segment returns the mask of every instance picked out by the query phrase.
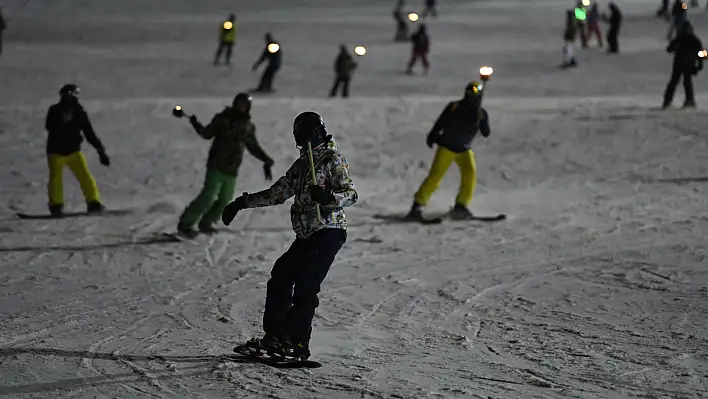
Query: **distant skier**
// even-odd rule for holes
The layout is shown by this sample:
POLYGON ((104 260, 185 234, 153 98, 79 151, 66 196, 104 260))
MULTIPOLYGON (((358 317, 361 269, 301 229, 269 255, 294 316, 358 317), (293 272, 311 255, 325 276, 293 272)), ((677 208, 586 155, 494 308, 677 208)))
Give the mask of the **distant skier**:
POLYGON ((582 1, 583 0, 578 0, 576 7, 574 11, 576 20, 577 28, 577 33, 579 33, 581 41, 581 45, 584 49, 588 47, 588 38, 586 22, 587 22, 587 11, 585 6, 582 1))
POLYGON ((357 65, 353 58, 349 53, 345 45, 340 45, 340 51, 335 61, 334 66, 335 73, 336 75, 334 84, 330 92, 330 97, 335 97, 340 86, 342 86, 342 97, 349 97, 349 85, 352 74, 357 65))
POLYGON ((453 162, 457 164, 461 173, 461 181, 454 207, 449 215, 454 219, 470 219, 473 215, 467 208, 473 197, 476 181, 476 167, 471 145, 478 131, 486 138, 490 135, 489 121, 487 112, 481 106, 482 83, 472 81, 466 87, 464 97, 461 101, 450 102, 436 121, 426 140, 427 144, 431 149, 435 143, 438 147, 431 168, 428 175, 414 196, 414 202, 406 218, 412 220, 423 220, 422 207, 426 205, 453 162))
POLYGON ((615 2, 610 2, 609 5, 610 10, 610 14, 609 19, 607 16, 603 16, 603 19, 608 22, 610 26, 607 35, 607 41, 609 46, 608 53, 619 53, 619 48, 618 37, 622 22, 622 14, 619 8, 615 2))
POLYGON ((228 19, 221 24, 219 34, 219 44, 214 61, 214 65, 218 65, 222 53, 224 49, 226 50, 225 59, 226 65, 229 65, 231 60, 232 50, 236 37, 236 17, 233 13, 229 15, 228 19))
POLYGON ((437 15, 436 4, 436 0, 425 0, 425 6, 422 13, 422 17, 428 17, 426 16, 431 15, 434 17, 438 16, 437 15))
POLYGON ((662 17, 668 20, 670 19, 669 12, 669 0, 661 0, 661 4, 656 13, 656 17, 658 18, 662 18, 662 17))
POLYGON ((263 92, 269 92, 273 91, 272 85, 274 76, 281 67, 282 57, 282 50, 278 42, 275 41, 270 33, 266 33, 264 37, 265 41, 265 47, 260 57, 253 66, 252 70, 256 70, 266 59, 269 63, 263 73, 256 91, 263 92))
POLYGON ((671 41, 674 37, 674 33, 678 35, 678 33, 683 24, 688 21, 687 12, 687 6, 685 2, 681 0, 675 0, 671 13, 672 18, 667 36, 667 40, 671 41))
POLYGON ((2 37, 3 32, 6 28, 6 24, 5 21, 3 17, 2 9, 0 6, 0 56, 2 53, 3 44, 2 37))
POLYGON ((404 7, 405 5, 404 0, 398 0, 393 12, 393 17, 396 23, 396 31, 394 39, 396 41, 409 41, 409 30, 407 20, 406 22, 404 7))
POLYGON ((562 68, 566 68, 577 65, 577 62, 574 56, 574 45, 576 37, 577 28, 576 19, 573 10, 567 10, 566 15, 566 24, 563 36, 564 42, 562 54, 563 58, 562 68))
POLYGON ((703 67, 703 59, 697 55, 703 48, 702 41, 695 35, 692 25, 686 20, 679 31, 679 35, 667 46, 667 52, 674 53, 672 72, 670 80, 666 88, 662 108, 666 109, 671 105, 677 84, 681 77, 683 77, 685 96, 684 108, 696 106, 692 80, 692 76, 697 74, 703 67))
POLYGON ((411 58, 408 64, 407 74, 411 75, 413 73, 412 69, 418 59, 420 58, 424 68, 424 72, 427 74, 429 70, 428 54, 430 49, 430 39, 427 33, 425 24, 421 24, 417 32, 411 37, 412 45, 412 51, 411 58))
POLYGON ((599 47, 603 47, 603 39, 601 30, 600 25, 600 17, 599 8, 597 3, 593 3, 588 11, 587 16, 587 33, 588 39, 591 39, 594 35, 598 41, 599 47))
POLYGON ((250 111, 252 103, 252 97, 247 93, 238 93, 233 100, 231 107, 227 107, 221 112, 215 115, 206 127, 202 126, 195 116, 190 117, 190 122, 196 132, 205 139, 213 139, 208 158, 206 175, 203 187, 200 193, 187 207, 181 215, 178 225, 178 233, 189 238, 197 236, 199 232, 193 228, 198 224, 199 231, 212 234, 224 208, 233 198, 236 181, 245 149, 262 162, 266 180, 272 180, 271 168, 274 162, 262 148, 256 139, 256 128, 250 118, 250 111))
POLYGON ((349 173, 347 162, 339 152, 332 136, 327 134, 322 118, 314 112, 306 112, 297 116, 294 122, 293 132, 296 144, 300 150, 300 156, 285 174, 269 189, 253 194, 245 193, 227 206, 222 215, 223 222, 228 226, 240 210, 282 204, 291 197, 295 197, 291 210, 291 219, 296 238, 292 245, 275 263, 268 282, 263 321, 264 338, 255 338, 234 349, 237 353, 257 350, 272 351, 295 359, 306 359, 310 356, 309 343, 311 337, 313 317, 319 302, 317 295, 332 263, 347 237, 344 208, 357 202, 358 195, 349 173), (308 154, 308 141, 312 147, 312 156, 317 184, 312 184, 312 168, 308 154), (318 220, 316 206, 320 208, 321 220, 318 220))
POLYGON ((91 145, 97 150, 101 165, 110 166, 110 159, 106 154, 104 146, 96 135, 86 112, 78 100, 80 90, 76 84, 66 84, 59 91, 60 101, 50 107, 47 114, 45 127, 48 132, 48 137, 46 151, 48 159, 49 173, 48 193, 49 197, 49 212, 54 217, 63 217, 63 170, 66 165, 78 180, 87 205, 87 213, 101 213, 106 208, 101 204, 99 191, 95 180, 88 168, 87 162, 81 150, 82 134, 91 145))

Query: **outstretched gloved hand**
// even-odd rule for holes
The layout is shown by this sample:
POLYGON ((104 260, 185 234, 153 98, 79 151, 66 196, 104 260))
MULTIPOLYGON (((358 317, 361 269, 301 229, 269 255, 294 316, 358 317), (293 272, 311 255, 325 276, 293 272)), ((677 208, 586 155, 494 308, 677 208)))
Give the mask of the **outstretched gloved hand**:
POLYGON ((433 148, 433 146, 436 142, 436 136, 431 133, 429 133, 426 138, 426 143, 429 148, 433 148))
POLYGON ((107 154, 103 151, 100 151, 98 152, 100 163, 105 166, 108 167, 110 166, 110 159, 107 154))
POLYGON ((240 210, 247 209, 247 199, 246 201, 247 193, 243 193, 245 194, 237 198, 232 202, 226 206, 221 215, 222 221, 226 226, 230 225, 230 224, 240 210))
POLYGON ((272 168, 272 163, 264 163, 263 168, 265 176, 265 179, 268 181, 272 181, 272 173, 271 166, 272 168))

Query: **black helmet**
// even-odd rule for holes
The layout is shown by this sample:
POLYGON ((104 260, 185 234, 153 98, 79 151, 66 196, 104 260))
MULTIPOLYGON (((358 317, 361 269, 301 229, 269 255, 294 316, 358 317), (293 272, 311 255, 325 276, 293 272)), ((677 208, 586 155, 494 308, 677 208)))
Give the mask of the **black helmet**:
POLYGON ((245 101, 246 102, 248 106, 247 107, 248 111, 250 111, 253 99, 253 98, 249 93, 243 92, 239 92, 234 98, 231 106, 235 106, 237 102, 241 101, 245 101))
POLYGON ((61 97, 69 96, 74 97, 78 97, 80 90, 76 84, 66 84, 60 89, 59 93, 61 97))
POLYGON ((297 146, 302 147, 306 146, 308 141, 314 147, 320 144, 326 140, 326 131, 324 121, 320 115, 312 111, 308 111, 300 114, 295 118, 293 126, 293 133, 297 146))

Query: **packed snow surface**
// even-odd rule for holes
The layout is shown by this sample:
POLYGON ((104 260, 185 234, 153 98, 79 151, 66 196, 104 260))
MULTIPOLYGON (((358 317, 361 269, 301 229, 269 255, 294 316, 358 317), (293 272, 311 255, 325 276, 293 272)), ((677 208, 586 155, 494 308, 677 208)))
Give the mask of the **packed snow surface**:
MULTIPOLYGON (((708 396, 708 208, 707 81, 702 74, 696 80, 698 110, 657 111, 672 62, 664 50, 667 25, 652 16, 658 1, 621 0, 625 18, 620 38, 621 55, 609 56, 595 46, 578 52, 579 68, 560 71, 564 11, 573 1, 441 1, 438 18, 428 22, 432 43, 431 74, 404 75, 410 45, 393 43, 392 1, 297 0, 168 0, 79 1, 4 0, 3 9, 8 24, 0 66, 0 397, 134 398, 617 398, 621 397, 694 398, 708 396), (156 233, 174 230, 179 213, 201 188, 208 144, 169 112, 178 103, 205 122, 238 92, 255 86, 260 73, 249 70, 270 30, 283 46, 284 64, 274 83, 278 93, 255 97, 253 116, 261 143, 275 159, 274 173, 282 174, 297 155, 291 135, 291 121, 302 110, 321 112, 348 160, 361 200, 347 211, 351 226, 348 239, 323 286, 314 324, 313 357, 325 366, 315 370, 277 370, 263 365, 220 361, 235 345, 260 332, 266 282, 273 263, 293 239, 286 205, 242 212, 227 232, 182 243, 139 244, 156 233), (405 213, 433 157, 423 138, 446 102, 456 98, 484 63, 496 68, 484 98, 493 128, 491 137, 474 142, 479 184, 470 210, 481 215, 506 213, 509 219, 501 223, 449 222, 434 226, 388 224, 374 218, 375 213, 405 213), (19 221, 15 212, 46 212, 45 114, 62 83, 80 84, 82 100, 114 163, 104 169, 88 144, 84 148, 107 207, 133 210, 129 216, 19 221), (332 64, 340 43, 367 46, 347 100, 325 98, 333 79, 332 64), (238 39, 232 67, 211 65, 219 21, 232 11, 238 14, 238 39)), ((453 167, 425 211, 440 213, 451 207, 460 174, 453 167)), ((259 162, 247 155, 238 180, 238 192, 266 189, 259 162)), ((80 211, 84 207, 78 184, 65 173, 66 207, 80 211)), ((708 12, 690 9, 699 36, 708 41, 708 12)), ((409 2, 408 8, 420 11, 422 1, 409 2)), ((679 85, 674 106, 684 100, 679 85)))

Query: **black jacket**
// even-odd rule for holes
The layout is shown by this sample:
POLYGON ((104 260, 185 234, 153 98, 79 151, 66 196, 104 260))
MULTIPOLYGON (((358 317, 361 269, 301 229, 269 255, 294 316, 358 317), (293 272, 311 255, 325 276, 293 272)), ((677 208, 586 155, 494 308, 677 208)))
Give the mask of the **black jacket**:
POLYGON ((336 59, 334 65, 334 69, 338 77, 348 79, 351 77, 353 71, 357 66, 357 64, 349 53, 340 53, 336 59))
POLYGON ((609 18, 610 29, 613 30, 619 30, 621 26, 622 20, 622 15, 619 9, 616 5, 610 5, 610 8, 611 14, 609 18))
POLYGON ((471 149, 472 142, 478 130, 485 137, 490 136, 490 129, 487 112, 482 108, 465 106, 464 101, 455 101, 448 104, 443 111, 435 123, 429 134, 429 140, 456 153, 461 153, 471 149))
POLYGON ((703 46, 700 40, 696 35, 691 33, 687 35, 683 34, 678 36, 673 40, 671 42, 667 48, 667 52, 674 53, 673 67, 688 72, 694 72, 699 62, 702 67, 702 60, 698 56, 698 52, 702 50, 703 46))
POLYGON ((88 116, 80 104, 68 104, 58 103, 50 106, 47 114, 45 127, 48 132, 48 137, 46 150, 48 154, 69 155, 80 150, 83 139, 82 134, 86 137, 87 141, 100 152, 104 152, 103 145, 96 135, 93 129, 88 116))
MULTIPOLYGON (((281 64, 282 47, 275 53, 270 53, 268 50, 268 46, 270 43, 265 45, 265 47, 260 57, 256 63, 256 65, 260 65, 262 63, 267 59, 268 61, 268 67, 275 68, 280 68, 281 64)), ((273 41, 272 43, 278 44, 277 42, 273 41)))

